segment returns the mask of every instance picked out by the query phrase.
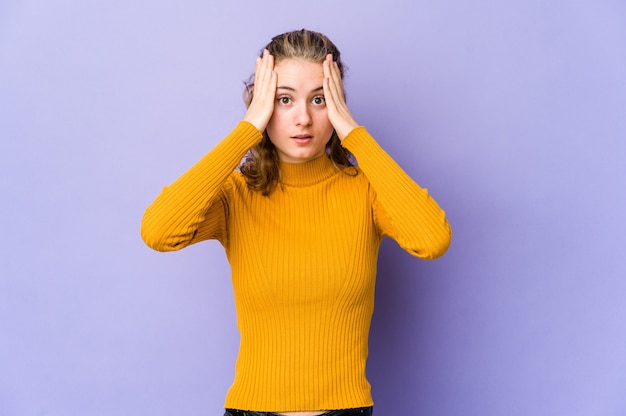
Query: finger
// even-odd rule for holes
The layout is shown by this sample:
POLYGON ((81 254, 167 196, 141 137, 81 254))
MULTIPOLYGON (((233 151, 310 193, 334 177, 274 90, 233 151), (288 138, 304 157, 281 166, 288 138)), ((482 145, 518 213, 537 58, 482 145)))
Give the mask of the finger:
POLYGON ((257 58, 257 65, 255 73, 255 84, 257 84, 260 88, 265 80, 267 69, 267 53, 268 52, 264 51, 261 57, 257 58))
POLYGON ((266 50, 265 50, 261 59, 259 70, 259 81, 258 79, 260 89, 265 93, 267 93, 269 88, 271 88, 272 84, 272 78, 274 70, 274 57, 266 50))
POLYGON ((323 62, 323 70, 324 78, 330 78, 330 72, 329 59, 332 59, 332 55, 328 54, 323 62))
POLYGON ((325 88, 325 94, 327 102, 334 104, 337 98, 336 95, 336 89, 335 82, 332 69, 332 55, 328 54, 323 64, 323 67, 325 80, 324 84, 325 88))
POLYGON ((344 100, 343 87, 342 83, 341 76, 337 63, 332 59, 332 55, 328 55, 325 63, 326 75, 329 80, 329 88, 332 95, 330 99, 336 100, 337 104, 344 100))
POLYGON ((271 89, 275 89, 272 81, 274 64, 273 63, 273 55, 272 57, 266 49, 262 56, 257 59, 258 64, 256 69, 255 78, 255 96, 261 98, 273 92, 271 89))
POLYGON ((261 56, 257 57, 256 61, 255 72, 255 82, 260 81, 265 70, 265 51, 261 56))
MULTIPOLYGON (((332 82, 331 77, 330 61, 329 60, 330 54, 323 63, 324 80, 323 83, 324 94, 327 106, 330 113, 331 113, 336 111, 336 99, 334 90, 331 86, 332 82)), ((332 116, 331 114, 328 116, 332 116)))
POLYGON ((335 60, 329 63, 332 84, 335 94, 336 92, 337 97, 340 101, 344 101, 344 95, 343 84, 341 76, 338 65, 335 60))

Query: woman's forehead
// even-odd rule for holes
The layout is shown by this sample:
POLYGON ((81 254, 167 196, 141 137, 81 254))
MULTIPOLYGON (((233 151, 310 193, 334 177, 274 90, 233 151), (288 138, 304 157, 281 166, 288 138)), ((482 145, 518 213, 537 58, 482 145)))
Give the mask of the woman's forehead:
POLYGON ((322 85, 324 76, 322 63, 317 63, 309 61, 297 59, 284 59, 275 64, 274 70, 277 74, 279 87, 284 86, 294 89, 299 86, 309 86, 312 84, 318 84, 322 85))

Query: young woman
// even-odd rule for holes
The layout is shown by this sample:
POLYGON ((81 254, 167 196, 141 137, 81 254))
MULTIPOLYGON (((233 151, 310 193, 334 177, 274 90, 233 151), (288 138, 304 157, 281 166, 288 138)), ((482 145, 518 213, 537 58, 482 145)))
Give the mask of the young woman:
POLYGON ((432 259, 442 255, 450 244, 451 230, 443 211, 433 199, 404 172, 353 117, 347 107, 342 84, 343 66, 338 49, 321 33, 303 30, 276 35, 257 59, 254 82, 248 85, 245 95, 248 108, 243 120, 212 150, 160 194, 144 213, 141 232, 146 244, 158 251, 173 251, 207 239, 217 239, 225 249, 231 267, 238 324, 241 337, 234 381, 225 399, 226 415, 371 415, 373 402, 365 372, 369 330, 374 304, 374 291, 378 250, 383 236, 392 237, 403 249, 420 258, 432 259))

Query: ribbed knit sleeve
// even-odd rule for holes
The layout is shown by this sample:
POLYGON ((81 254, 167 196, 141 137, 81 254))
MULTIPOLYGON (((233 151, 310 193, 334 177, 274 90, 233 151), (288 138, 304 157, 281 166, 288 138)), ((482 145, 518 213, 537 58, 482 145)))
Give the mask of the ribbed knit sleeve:
MULTIPOLYGON (((169 186, 165 187, 144 213, 141 226, 141 235, 147 245, 158 251, 169 251, 178 250, 192 243, 211 237, 216 231, 207 230, 199 233, 201 226, 212 225, 215 229, 221 226, 219 217, 212 222, 207 216, 213 205, 221 203, 216 197, 229 177, 240 163, 246 152, 253 146, 261 141, 262 135, 252 124, 243 121, 214 148, 192 167, 169 186)), ((214 211, 221 211, 218 205, 214 211)))
POLYGON ((434 259, 444 254, 449 246, 451 239, 451 229, 444 212, 426 190, 413 181, 373 138, 364 127, 358 127, 343 139, 342 145, 352 152, 357 159, 359 167, 368 179, 375 193, 376 222, 382 233, 396 240, 401 247, 412 255, 425 259, 434 259))

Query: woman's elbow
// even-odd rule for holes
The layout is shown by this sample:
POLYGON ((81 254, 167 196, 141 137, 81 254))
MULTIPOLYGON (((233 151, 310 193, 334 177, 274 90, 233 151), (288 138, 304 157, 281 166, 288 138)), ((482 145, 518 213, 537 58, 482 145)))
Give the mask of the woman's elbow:
POLYGON ((451 243, 452 237, 452 231, 450 226, 447 220, 442 227, 439 233, 435 234, 432 239, 432 244, 430 254, 428 259, 435 259, 440 257, 444 255, 447 251, 451 243))
POLYGON ((424 238, 418 249, 408 251, 413 255, 424 260, 434 260, 444 255, 447 251, 451 243, 452 235, 450 226, 446 223, 438 232, 433 233, 429 233, 428 238, 424 238))
POLYGON ((179 250, 184 247, 179 238, 174 238, 168 230, 157 222, 151 221, 145 215, 141 222, 140 233, 141 237, 146 245, 154 250, 161 252, 166 252, 179 250))
POLYGON ((451 243, 451 233, 443 235, 438 239, 434 241, 426 259, 431 260, 436 259, 444 255, 447 251, 451 243))

